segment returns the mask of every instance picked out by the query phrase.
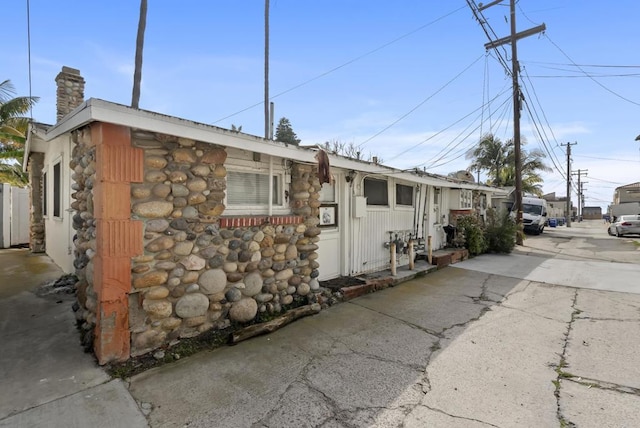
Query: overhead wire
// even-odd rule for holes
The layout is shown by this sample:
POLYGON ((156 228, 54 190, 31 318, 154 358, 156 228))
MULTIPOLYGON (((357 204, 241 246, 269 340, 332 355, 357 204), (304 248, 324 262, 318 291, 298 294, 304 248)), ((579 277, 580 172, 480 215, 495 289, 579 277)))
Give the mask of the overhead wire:
POLYGON ((541 145, 548 155, 554 166, 561 176, 566 180, 568 172, 561 167, 557 166, 562 164, 556 156, 554 152, 548 146, 546 142, 549 139, 543 126, 539 127, 534 117, 537 117, 538 121, 542 124, 542 121, 535 106, 530 104, 527 100, 535 100, 540 108, 543 117, 557 145, 557 141, 550 125, 538 98, 533 85, 525 69, 524 78, 522 80, 522 85, 527 95, 527 97, 523 99, 523 104, 529 113, 533 124, 539 136, 541 145))
MULTIPOLYGON (((498 38, 497 34, 493 29, 484 15, 479 9, 474 0, 466 0, 468 5, 472 12, 474 16, 480 25, 488 40, 491 41, 498 38), (491 32, 491 35, 488 33, 491 32)), ((503 46, 499 47, 504 51, 504 59, 497 47, 495 51, 498 57, 498 61, 500 62, 508 76, 512 77, 512 72, 507 62, 506 57, 509 57, 505 47, 503 46)))
MULTIPOLYGON (((429 162, 431 163, 424 162, 416 166, 426 165, 427 168, 435 168, 446 164, 458 159, 465 154, 479 143, 479 141, 472 145, 471 148, 466 147, 462 150, 460 150, 455 153, 453 158, 449 159, 445 162, 443 162, 447 156, 475 132, 482 126, 482 123, 477 126, 460 141, 456 144, 452 146, 453 143, 468 129, 476 122, 474 121, 464 129, 434 156, 438 158, 429 162), (443 151, 448 148, 450 149, 443 154, 442 153, 443 151)), ((511 97, 507 97, 498 107, 498 109, 505 107, 503 110, 507 110, 510 108, 509 103, 511 97)), ((503 93, 498 95, 505 94, 503 93)))
POLYGON ((578 155, 574 154, 573 156, 578 157, 594 159, 601 160, 610 160, 614 161, 625 162, 640 163, 640 160, 624 159, 616 158, 598 157, 583 155, 578 155))
MULTIPOLYGON (((451 128, 485 107, 485 104, 484 104, 442 129, 435 133, 431 135, 427 138, 419 142, 405 150, 400 152, 390 159, 388 160, 393 160, 412 150, 425 143, 433 139, 451 128)), ((488 102, 489 105, 499 97, 505 93, 501 92, 488 102)))
MULTIPOLYGON (((425 24, 399 36, 373 49, 351 59, 318 75, 273 95, 268 99, 272 100, 295 90, 310 83, 320 79, 332 73, 356 62, 389 46, 398 42, 446 18, 465 8, 465 6, 461 6, 425 24)), ((263 105, 264 100, 260 101, 234 113, 221 118, 212 123, 215 124, 249 110, 258 106, 263 105)))
POLYGON ((584 69, 584 68, 575 63, 552 39, 551 39, 546 32, 542 35, 557 49, 573 64, 586 76, 595 83, 603 89, 617 97, 636 106, 640 106, 640 103, 637 102, 625 97, 609 88, 601 83, 588 73, 584 69))
POLYGON ((447 87, 456 80, 480 60, 485 55, 481 55, 456 75, 433 93, 431 94, 396 120, 379 131, 372 136, 366 139, 357 146, 364 147, 364 145, 391 128, 414 112, 428 101, 447 87))

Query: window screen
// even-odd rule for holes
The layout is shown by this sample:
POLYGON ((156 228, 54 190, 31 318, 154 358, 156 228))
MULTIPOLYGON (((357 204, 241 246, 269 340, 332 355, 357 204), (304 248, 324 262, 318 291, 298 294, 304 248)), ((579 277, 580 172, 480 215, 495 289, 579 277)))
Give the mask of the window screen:
POLYGON ((323 202, 335 202, 335 185, 330 183, 323 183, 319 193, 319 200, 323 202))
POLYGON ((409 206, 413 206, 413 194, 414 188, 411 186, 400 184, 396 184, 396 204, 399 205, 409 206))
POLYGON ((367 197, 367 205, 388 205, 388 194, 387 181, 377 179, 365 178, 364 183, 364 196, 367 197))
POLYGON ((46 216, 49 214, 48 209, 48 196, 47 177, 47 173, 45 172, 42 176, 42 199, 43 215, 46 216))
POLYGON ((61 217, 61 165, 60 163, 56 163, 53 168, 53 217, 61 217))
MULTIPOLYGON (((266 174, 229 171, 227 175, 227 201, 229 205, 245 205, 249 206, 262 205, 269 205, 269 175, 266 174)), ((280 186, 280 176, 272 176, 273 188, 273 193, 272 204, 281 205, 280 186)))

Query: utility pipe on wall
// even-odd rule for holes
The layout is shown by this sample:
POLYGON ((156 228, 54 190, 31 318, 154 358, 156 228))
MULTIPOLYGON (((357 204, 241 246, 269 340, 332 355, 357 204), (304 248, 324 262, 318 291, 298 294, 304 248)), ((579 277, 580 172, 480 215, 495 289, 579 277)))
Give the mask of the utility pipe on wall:
POLYGON ((397 272, 396 267, 397 263, 396 262, 396 246, 395 242, 392 241, 390 245, 391 266, 391 275, 395 277, 397 272))
POLYGON ((414 249, 414 243, 413 238, 410 238, 408 245, 409 264, 409 268, 410 270, 414 270, 415 265, 414 256, 415 258, 414 249))
POLYGON ((432 237, 430 234, 428 237, 428 245, 427 243, 428 250, 428 254, 427 256, 429 265, 433 264, 432 263, 432 237))

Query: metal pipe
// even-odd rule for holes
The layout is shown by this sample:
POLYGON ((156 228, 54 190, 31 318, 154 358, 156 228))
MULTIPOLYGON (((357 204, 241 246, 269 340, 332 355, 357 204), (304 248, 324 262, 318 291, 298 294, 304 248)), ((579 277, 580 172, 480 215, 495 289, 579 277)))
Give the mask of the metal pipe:
POLYGON ((412 238, 409 241, 408 247, 409 261, 409 268, 410 270, 414 270, 415 264, 414 257, 415 259, 414 248, 414 242, 412 238))
POLYGON ((390 245, 391 266, 391 274, 392 276, 396 276, 397 272, 396 265, 396 246, 395 242, 392 241, 390 245))
POLYGON ((432 262, 432 237, 430 234, 428 237, 428 241, 427 245, 428 249, 428 254, 427 256, 428 262, 431 266, 432 262))

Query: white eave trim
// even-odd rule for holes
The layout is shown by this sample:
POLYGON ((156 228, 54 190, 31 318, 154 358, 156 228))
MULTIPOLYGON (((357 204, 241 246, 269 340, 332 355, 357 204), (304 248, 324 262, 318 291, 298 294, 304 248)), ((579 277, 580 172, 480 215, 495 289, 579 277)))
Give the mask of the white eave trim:
MULTIPOLYGON (((115 124, 151 132, 155 132, 238 149, 246 150, 307 163, 316 163, 315 150, 296 146, 289 146, 247 134, 234 132, 226 129, 144 110, 136 109, 98 99, 91 98, 80 105, 54 126, 48 129, 42 138, 45 142, 95 121, 115 124)), ((391 176, 412 182, 447 188, 459 188, 494 192, 498 189, 485 186, 474 183, 456 182, 431 176, 420 176, 414 173, 406 172, 382 165, 359 161, 329 154, 331 167, 353 170, 361 173, 391 176)))

